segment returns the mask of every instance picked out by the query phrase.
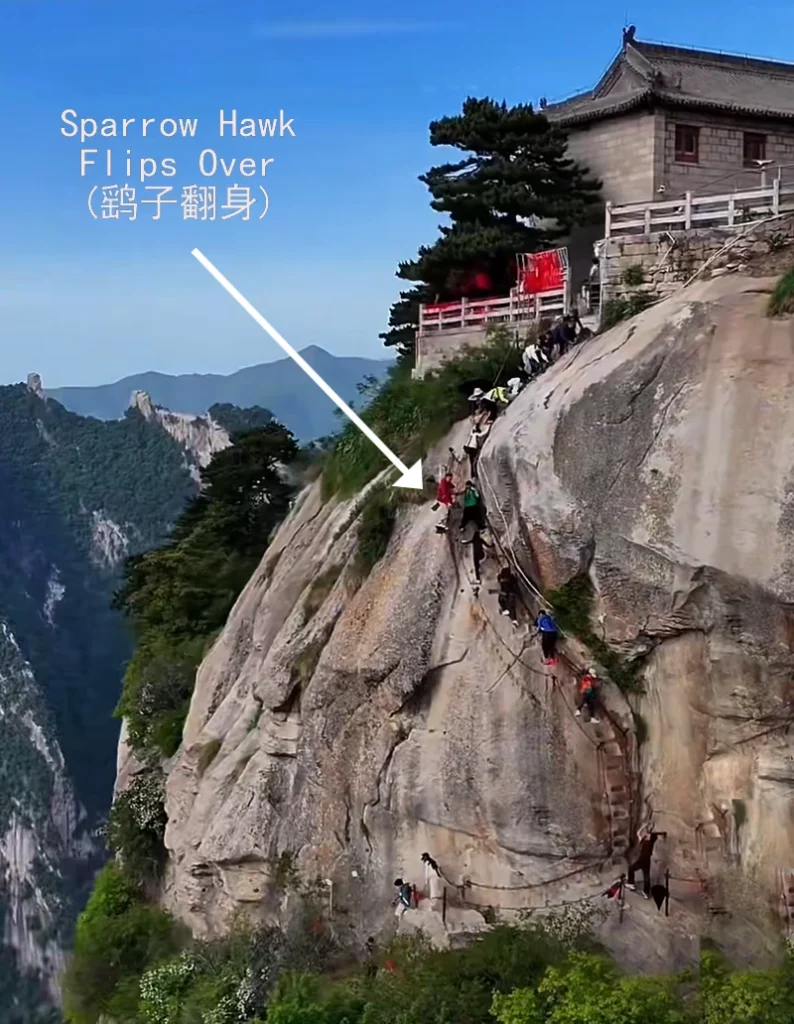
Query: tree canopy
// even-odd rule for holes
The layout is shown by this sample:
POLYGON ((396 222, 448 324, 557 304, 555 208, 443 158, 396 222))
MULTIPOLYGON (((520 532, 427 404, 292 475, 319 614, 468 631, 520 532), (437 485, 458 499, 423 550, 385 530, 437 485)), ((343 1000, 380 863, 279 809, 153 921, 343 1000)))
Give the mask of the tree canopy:
POLYGON ((508 106, 488 98, 469 98, 464 102, 462 112, 430 123, 430 139, 432 146, 449 146, 464 152, 462 160, 435 166, 419 177, 431 194, 431 208, 450 217, 450 223, 441 227, 439 238, 431 245, 421 247, 416 259, 400 263, 397 276, 413 284, 391 308, 388 331, 381 335, 386 345, 396 345, 403 356, 411 352, 421 302, 452 300, 468 294, 507 294, 515 282, 515 260, 517 253, 542 251, 568 235, 573 227, 590 221, 600 205, 600 183, 566 155, 567 142, 565 134, 529 105, 508 106))
POLYGON ((123 584, 115 598, 115 605, 131 618, 139 643, 127 671, 118 713, 127 719, 131 742, 138 752, 151 747, 168 756, 175 751, 194 683, 195 670, 215 632, 222 627, 233 604, 265 550, 270 535, 286 513, 294 489, 283 478, 281 467, 295 458, 299 449, 291 433, 274 421, 257 429, 235 434, 232 446, 217 454, 202 472, 202 491, 182 512, 166 545, 127 560, 123 584))

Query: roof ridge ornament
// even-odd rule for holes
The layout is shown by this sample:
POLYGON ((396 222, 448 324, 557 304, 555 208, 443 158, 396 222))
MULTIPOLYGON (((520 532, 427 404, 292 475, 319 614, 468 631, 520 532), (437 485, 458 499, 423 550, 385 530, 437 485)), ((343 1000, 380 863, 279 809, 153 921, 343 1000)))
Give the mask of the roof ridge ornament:
POLYGON ((636 26, 631 25, 623 29, 623 43, 624 47, 628 44, 633 42, 635 38, 636 30, 636 26))

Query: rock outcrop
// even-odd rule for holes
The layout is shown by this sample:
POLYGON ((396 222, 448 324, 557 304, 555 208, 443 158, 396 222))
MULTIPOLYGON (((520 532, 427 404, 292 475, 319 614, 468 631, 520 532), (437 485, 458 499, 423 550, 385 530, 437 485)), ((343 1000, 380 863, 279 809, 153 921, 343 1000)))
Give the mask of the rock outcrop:
POLYGON ((131 394, 130 406, 139 411, 147 421, 157 423, 191 455, 196 464, 194 475, 198 482, 198 469, 208 465, 214 454, 227 448, 231 443, 228 432, 208 414, 199 416, 174 412, 154 405, 148 393, 144 391, 136 391, 131 394))
MULTIPOLYGON (((399 924, 445 934, 474 931, 497 916, 594 897, 604 910, 601 937, 627 964, 650 969, 690 962, 706 932, 739 958, 760 959, 781 934, 781 895, 794 861, 792 723, 794 556, 794 334, 791 320, 766 320, 762 311, 771 283, 763 279, 724 278, 697 285, 576 349, 522 393, 493 428, 482 455, 481 482, 498 550, 514 557, 529 581, 546 592, 586 573, 596 592, 592 626, 614 649, 639 663, 642 691, 626 696, 610 683, 605 688, 606 715, 598 726, 573 717, 573 674, 591 655, 570 636, 558 669, 545 668, 527 629, 499 616, 494 593, 497 559, 489 559, 479 595, 470 585, 467 549, 437 534, 431 506, 403 505, 386 555, 362 583, 354 569, 357 524, 367 493, 350 502, 323 504, 317 484, 304 493, 276 537, 199 672, 182 746, 170 767, 167 786, 168 905, 199 934, 223 932, 239 909, 264 919, 281 908, 277 863, 291 857, 301 875, 332 881, 334 926, 359 939, 392 926, 393 878, 407 876, 428 898, 399 924), (632 833, 651 814, 668 837, 656 846, 657 878, 670 871, 670 917, 631 893, 624 913, 597 895, 620 874, 632 833), (419 858, 426 849, 441 863, 445 879, 427 885, 419 858)), ((461 448, 466 427, 462 423, 438 448, 461 448)))

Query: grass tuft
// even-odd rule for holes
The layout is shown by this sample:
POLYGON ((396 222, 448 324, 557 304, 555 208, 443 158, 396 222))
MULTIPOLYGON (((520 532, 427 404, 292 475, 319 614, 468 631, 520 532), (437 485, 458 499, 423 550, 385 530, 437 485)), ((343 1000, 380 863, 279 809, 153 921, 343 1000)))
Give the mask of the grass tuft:
POLYGON ((592 614, 594 594, 591 582, 585 574, 574 578, 557 590, 549 593, 547 599, 553 608, 555 616, 562 630, 577 638, 586 645, 596 660, 606 671, 610 679, 624 692, 638 691, 640 687, 638 666, 623 658, 595 633, 592 627, 592 614))
POLYGON ((769 318, 794 314, 794 266, 779 279, 767 305, 767 315, 769 318))
POLYGON ((392 536, 397 516, 398 506, 391 487, 384 485, 373 490, 363 505, 357 531, 358 544, 355 565, 358 575, 363 578, 369 574, 374 566, 385 554, 392 536))
POLYGON ((333 589, 342 572, 342 565, 337 565, 331 567, 314 579, 310 586, 304 605, 305 623, 309 622, 319 610, 333 589))

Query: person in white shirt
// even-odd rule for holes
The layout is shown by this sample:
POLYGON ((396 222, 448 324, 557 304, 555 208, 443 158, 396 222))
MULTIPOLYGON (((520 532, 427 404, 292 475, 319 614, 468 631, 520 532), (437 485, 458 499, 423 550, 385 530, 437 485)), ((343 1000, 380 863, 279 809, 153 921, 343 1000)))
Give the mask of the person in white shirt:
POLYGON ((478 423, 474 423, 468 438, 463 447, 464 452, 468 455, 472 477, 476 477, 476 471, 477 461, 480 449, 484 440, 484 435, 482 430, 478 423))
POLYGON ((511 402, 517 397, 522 387, 522 381, 520 377, 513 377, 508 380, 507 385, 507 389, 508 397, 511 402))
POLYGON ((538 375, 545 369, 546 361, 541 351, 534 341, 530 341, 525 348, 523 353, 522 360, 525 371, 530 378, 538 375))

